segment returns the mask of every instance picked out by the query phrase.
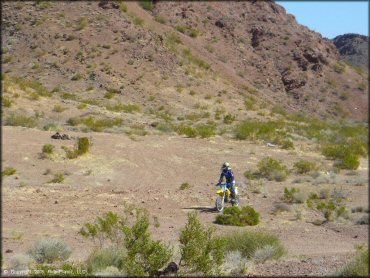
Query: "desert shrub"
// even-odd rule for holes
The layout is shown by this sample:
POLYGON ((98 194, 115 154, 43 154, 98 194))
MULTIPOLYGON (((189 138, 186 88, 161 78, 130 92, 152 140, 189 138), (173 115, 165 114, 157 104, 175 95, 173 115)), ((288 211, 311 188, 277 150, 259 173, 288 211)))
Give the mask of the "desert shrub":
POLYGON ((184 190, 190 188, 191 187, 189 183, 185 182, 186 183, 182 183, 180 187, 180 190, 184 190))
POLYGON ((30 117, 23 115, 12 114, 6 118, 5 121, 5 125, 12 126, 20 126, 25 127, 32 128, 36 126, 36 120, 34 117, 30 117))
POLYGON ((359 166, 360 162, 359 161, 360 150, 358 150, 350 145, 329 144, 322 147, 322 153, 326 158, 334 160, 337 160, 335 166, 342 169, 356 170, 359 166))
POLYGON ((197 135, 198 135, 202 138, 208 138, 214 136, 215 136, 216 132, 216 126, 213 124, 199 124, 201 125, 197 125, 195 128, 197 135))
POLYGON ((284 140, 279 143, 279 144, 282 149, 291 150, 295 149, 294 148, 294 145, 292 141, 290 140, 284 140))
POLYGON ((26 270, 28 269, 31 262, 32 262, 32 258, 29 256, 25 254, 15 254, 17 255, 12 256, 10 260, 10 268, 17 271, 22 270, 26 270))
POLYGON ((89 272, 95 273, 96 272, 104 270, 108 267, 113 266, 119 269, 123 269, 124 267, 124 257, 125 255, 123 250, 116 250, 115 248, 109 247, 108 248, 98 249, 94 250, 89 256, 86 261, 86 266, 89 272))
POLYGON ((293 196, 293 203, 304 203, 307 199, 308 197, 306 193, 304 192, 299 191, 299 192, 294 193, 293 196))
POLYGON ((14 102, 14 101, 7 97, 3 95, 2 98, 2 106, 5 107, 9 107, 7 108, 11 107, 14 102))
POLYGON ((324 217, 328 221, 332 221, 336 218, 341 216, 346 217, 348 212, 346 208, 346 207, 341 205, 341 200, 343 199, 337 199, 329 198, 328 200, 316 202, 316 209, 322 212, 324 217))
POLYGON ((123 12, 127 12, 128 8, 127 10, 127 5, 125 3, 121 2, 120 1, 119 6, 120 10, 123 12))
POLYGON ((196 212, 188 213, 188 221, 185 226, 180 235, 180 241, 181 257, 179 265, 184 267, 188 273, 202 273, 205 275, 220 274, 220 268, 224 260, 225 239, 218 237, 214 237, 214 228, 205 228, 200 222, 196 212))
POLYGON ((347 199, 349 195, 349 192, 345 190, 341 187, 339 188, 334 188, 332 194, 331 193, 332 198, 337 199, 347 199))
POLYGON ((111 118, 96 119, 90 116, 91 117, 83 118, 76 117, 70 118, 67 122, 68 124, 74 126, 81 124, 83 124, 89 128, 93 131, 99 132, 103 131, 107 128, 110 128, 114 126, 119 126, 122 124, 123 120, 121 118, 117 118, 109 119, 111 118))
POLYGON ((231 252, 226 252, 225 257, 224 270, 224 274, 229 275, 234 275, 247 274, 248 262, 247 258, 246 258, 242 256, 240 251, 229 251, 231 252))
POLYGON ((305 174, 310 172, 316 169, 316 164, 313 162, 312 162, 305 160, 302 159, 294 163, 293 167, 296 173, 301 174, 305 174))
POLYGON ((328 188, 322 188, 319 192, 318 198, 315 199, 321 198, 319 199, 328 199, 330 196, 330 189, 328 188))
POLYGON ((65 179, 64 173, 62 172, 57 172, 56 174, 55 172, 53 179, 50 180, 49 183, 63 183, 63 182, 65 179))
POLYGON ((284 203, 278 203, 274 205, 272 212, 275 214, 281 212, 287 212, 291 211, 291 210, 290 206, 284 203))
POLYGON ((152 11, 154 8, 154 2, 153 4, 152 0, 141 0, 140 2, 139 0, 139 5, 144 9, 150 11, 152 11))
POLYGON ((157 123, 155 127, 160 131, 167 133, 168 133, 172 132, 174 127, 173 126, 171 123, 165 122, 160 122, 158 123, 157 123))
POLYGON ((55 146, 51 144, 45 144, 42 148, 42 153, 45 154, 49 155, 52 154, 55 148, 55 146))
POLYGON ((16 173, 16 169, 12 167, 6 167, 2 172, 2 177, 6 176, 10 176, 16 173))
POLYGON ((286 187, 284 189, 284 197, 283 195, 284 201, 285 201, 289 203, 293 203, 294 200, 293 195, 298 192, 299 192, 299 189, 294 187, 293 187, 290 189, 286 187))
POLYGON ((275 251, 272 257, 271 255, 269 259, 277 259, 284 255, 286 251, 284 247, 281 243, 278 237, 274 235, 262 232, 257 232, 247 231, 242 233, 238 232, 235 232, 223 237, 226 241, 226 251, 240 251, 243 257, 252 258, 255 253, 258 249, 261 249, 266 246, 273 246, 275 251))
POLYGON ((230 114, 226 114, 223 119, 223 122, 226 124, 230 124, 234 122, 235 118, 235 116, 230 114))
POLYGON ((211 68, 211 66, 207 63, 201 59, 197 57, 192 54, 190 49, 189 48, 185 48, 182 53, 185 60, 186 61, 189 63, 194 64, 199 67, 205 70, 207 70, 211 68))
POLYGON ((247 110, 252 110, 252 111, 256 110, 255 106, 256 102, 256 100, 253 96, 249 96, 245 99, 244 103, 247 110))
POLYGON ((356 256, 352 260, 347 263, 341 271, 338 276, 345 277, 368 277, 369 275, 369 251, 368 247, 364 247, 366 248, 358 248, 356 256))
POLYGON ((166 24, 167 21, 165 17, 157 15, 157 17, 156 15, 154 19, 156 19, 154 20, 162 24, 166 24))
POLYGON ((79 233, 86 238, 99 239, 100 247, 105 242, 109 242, 114 250, 125 250, 122 259, 124 263, 122 267, 125 273, 129 276, 155 275, 157 271, 166 265, 172 256, 172 250, 160 241, 153 240, 148 230, 149 226, 149 215, 148 210, 136 208, 132 206, 125 206, 125 216, 120 216, 113 212, 109 212, 98 218, 95 223, 86 223, 81 229, 79 233), (130 219, 133 215, 134 219, 130 219))
POLYGON ((63 107, 60 105, 55 105, 53 109, 54 112, 60 113, 68 109, 69 108, 63 107))
POLYGON ((36 241, 34 244, 27 252, 36 262, 41 263, 47 262, 48 263, 52 263, 55 261, 64 261, 68 259, 72 252, 70 247, 64 242, 57 239, 53 239, 46 238, 36 241))
POLYGON ((250 170, 246 170, 244 173, 244 176, 249 180, 254 180, 258 177, 258 173, 253 172, 255 171, 250 170))
POLYGON ((263 263, 268 260, 273 259, 276 253, 276 249, 275 246, 270 245, 266 245, 261 248, 258 248, 254 253, 252 257, 255 262, 259 263, 263 263))
POLYGON ((127 104, 117 103, 119 104, 111 105, 107 105, 106 108, 107 109, 111 111, 118 112, 132 113, 136 112, 140 112, 141 110, 140 106, 136 104, 127 104))
POLYGON ((346 64, 341 62, 339 62, 333 65, 334 72, 335 71, 337 73, 341 74, 345 72, 346 64))
POLYGON ((369 225, 369 214, 365 215, 364 215, 359 218, 356 222, 356 224, 361 225, 369 225))
POLYGON ((80 137, 82 138, 78 138, 76 146, 72 149, 69 148, 64 146, 62 147, 65 151, 68 159, 74 159, 80 156, 89 152, 91 145, 91 144, 90 140, 86 137, 80 137))
POLYGON ((285 136, 284 132, 278 131, 284 127, 284 123, 275 121, 263 122, 256 121, 252 120, 246 120, 237 126, 234 130, 234 137, 240 140, 244 140, 248 139, 253 141, 258 139, 268 141, 274 142, 285 136))
POLYGON ((219 224, 225 225, 240 226, 245 226, 249 225, 250 226, 257 225, 259 222, 259 213, 249 206, 247 206, 240 208, 236 206, 231 207, 225 208, 222 215, 217 215, 216 218, 215 222, 219 224))
POLYGON ((78 31, 83 29, 88 26, 88 22, 89 23, 87 19, 88 18, 82 17, 78 19, 77 24, 76 30, 78 30, 78 31))
POLYGON ((258 164, 258 172, 259 176, 266 178, 269 180, 282 181, 284 181, 287 177, 289 173, 287 168, 285 165, 284 166, 280 160, 276 160, 270 157, 264 157, 258 164))

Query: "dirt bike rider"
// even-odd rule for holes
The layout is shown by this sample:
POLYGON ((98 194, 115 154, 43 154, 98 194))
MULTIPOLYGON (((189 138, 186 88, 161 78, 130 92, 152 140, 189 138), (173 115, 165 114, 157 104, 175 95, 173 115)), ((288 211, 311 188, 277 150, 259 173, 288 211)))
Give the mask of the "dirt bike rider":
POLYGON ((230 190, 231 194, 231 199, 234 200, 236 196, 235 195, 235 180, 234 175, 229 162, 224 162, 221 168, 221 173, 220 178, 217 185, 215 186, 220 186, 221 182, 222 182, 224 177, 225 177, 226 181, 226 187, 230 190))

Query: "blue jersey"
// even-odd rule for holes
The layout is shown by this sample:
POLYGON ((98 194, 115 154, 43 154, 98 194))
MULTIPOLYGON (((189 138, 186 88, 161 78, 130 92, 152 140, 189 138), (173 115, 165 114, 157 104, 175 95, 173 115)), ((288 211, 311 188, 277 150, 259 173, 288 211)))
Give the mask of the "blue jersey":
POLYGON ((223 178, 224 176, 225 178, 227 183, 230 183, 234 181, 235 180, 234 175, 231 169, 227 170, 223 170, 221 173, 220 177, 219 182, 222 182, 223 178))

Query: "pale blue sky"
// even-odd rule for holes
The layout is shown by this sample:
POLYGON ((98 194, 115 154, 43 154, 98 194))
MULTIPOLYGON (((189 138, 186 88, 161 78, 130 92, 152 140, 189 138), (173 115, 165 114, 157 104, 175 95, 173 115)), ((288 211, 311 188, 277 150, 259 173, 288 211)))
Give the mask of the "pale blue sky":
POLYGON ((369 36, 368 35, 369 27, 369 1, 275 1, 277 3, 285 8, 287 12, 294 15, 299 23, 306 26, 312 30, 320 33, 325 37, 331 39, 339 35, 347 33, 355 33, 369 36))

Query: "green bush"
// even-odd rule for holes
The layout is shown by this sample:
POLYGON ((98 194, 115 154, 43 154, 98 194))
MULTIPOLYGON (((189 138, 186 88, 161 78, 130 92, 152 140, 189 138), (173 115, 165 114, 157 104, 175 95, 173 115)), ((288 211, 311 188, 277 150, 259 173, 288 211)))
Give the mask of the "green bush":
POLYGON ((286 166, 282 164, 281 160, 276 160, 270 157, 264 157, 258 164, 258 173, 260 177, 263 177, 269 179, 267 180, 284 181, 287 177, 289 173, 289 172, 286 166))
POLYGON ((205 275, 215 275, 220 274, 221 266, 224 260, 225 239, 214 237, 214 229, 203 227, 198 218, 196 212, 188 213, 188 221, 183 230, 181 231, 180 238, 181 257, 179 265, 184 267, 188 273, 201 273, 205 275))
POLYGON ((293 195, 298 192, 299 192, 299 189, 298 189, 294 187, 293 187, 290 189, 289 190, 286 186, 284 189, 284 200, 289 203, 293 203, 294 199, 293 200, 293 195))
POLYGON ((228 114, 224 116, 223 121, 225 124, 230 124, 234 122, 235 120, 235 116, 230 114, 228 114))
POLYGON ((185 135, 190 138, 195 138, 197 136, 197 132, 193 127, 184 125, 181 125, 176 127, 176 132, 180 135, 185 135))
POLYGON ((58 173, 55 173, 53 179, 48 182, 50 183, 63 183, 63 182, 65 179, 64 173, 60 172, 56 172, 58 173))
POLYGON ((252 258, 255 254, 256 251, 261 249, 267 246, 273 246, 275 251, 273 256, 269 257, 272 259, 277 259, 284 255, 287 252, 277 236, 259 231, 257 232, 246 231, 241 233, 239 232, 235 232, 223 237, 226 242, 226 251, 240 251, 243 257, 252 258))
POLYGON ((55 146, 51 144, 45 144, 42 148, 42 153, 44 154, 48 154, 48 155, 52 154, 55 148, 55 146))
POLYGON ((279 144, 282 149, 291 150, 292 150, 294 149, 294 145, 292 141, 290 140, 282 140, 284 141, 280 142, 280 144, 279 144))
POLYGON ((191 187, 189 183, 185 182, 186 183, 182 183, 180 187, 180 190, 184 190, 190 188, 191 187))
POLYGON ((91 144, 90 140, 86 137, 80 137, 82 138, 78 138, 77 144, 78 145, 73 148, 75 149, 71 149, 65 146, 62 147, 65 151, 68 159, 74 159, 80 156, 89 152, 91 145, 91 144))
POLYGON ((259 213, 255 211, 252 207, 248 206, 247 206, 240 208, 236 206, 231 207, 225 208, 222 215, 217 215, 216 218, 216 223, 224 225, 241 226, 245 226, 249 225, 250 226, 257 225, 259 222, 259 213))
POLYGON ((72 252, 70 247, 64 242, 60 240, 55 239, 51 239, 45 238, 47 239, 41 239, 35 242, 33 246, 27 252, 36 262, 41 263, 47 262, 48 263, 52 263, 55 261, 64 261, 68 259, 72 252))
POLYGON ((11 107, 14 102, 14 101, 7 97, 3 95, 2 98, 2 106, 5 107, 9 107, 7 108, 11 107))
POLYGON ((2 171, 2 175, 3 177, 6 176, 10 176, 16 173, 16 169, 12 167, 7 167, 2 171))
POLYGON ((118 112, 132 113, 136 112, 140 112, 141 110, 140 106, 136 104, 127 104, 117 103, 119 104, 111 105, 107 105, 106 108, 107 109, 111 111, 118 112))
POLYGON ((89 24, 88 20, 84 17, 82 17, 78 19, 76 30, 78 30, 78 31, 83 29, 88 26, 88 22, 89 24))
POLYGON ((285 136, 285 134, 278 131, 285 126, 283 122, 268 121, 270 122, 262 122, 250 120, 246 120, 237 126, 234 130, 234 135, 236 139, 243 140, 249 139, 250 140, 254 140, 261 139, 267 141, 271 141, 273 142, 280 137, 285 136))
POLYGON ((144 9, 150 11, 152 11, 154 9, 154 5, 152 1, 153 0, 141 0, 140 2, 139 0, 139 5, 144 9))
POLYGON ((157 17, 156 15, 154 19, 156 19, 154 20, 162 24, 166 24, 167 21, 165 17, 157 15, 157 17))
POLYGON ((349 145, 329 144, 322 147, 322 153, 325 157, 329 159, 336 160, 335 166, 342 169, 356 170, 359 166, 360 162, 359 159, 359 155, 362 154, 362 149, 359 147, 354 147, 353 149, 351 145, 349 145))
MULTIPOLYGON (((109 242, 114 250, 126 250, 122 254, 123 269, 127 276, 142 276, 146 275, 153 276, 157 274, 157 271, 166 265, 172 256, 172 250, 160 241, 153 240, 148 229, 150 224, 148 211, 144 209, 140 209, 130 206, 125 206, 125 216, 120 216, 113 212, 109 212, 98 218, 95 223, 86 223, 81 229, 79 233, 85 237, 94 239, 98 238, 102 248, 104 242, 109 242), (134 219, 130 219, 133 215, 134 219)), ((116 267, 121 267, 118 263, 116 267)))
POLYGON ((352 260, 347 263, 339 274, 338 276, 343 277, 368 277, 369 275, 369 250, 367 246, 364 247, 366 248, 358 248, 356 256, 352 260))
POLYGON ((208 138, 214 136, 215 136, 216 132, 216 126, 213 124, 199 124, 201 125, 197 125, 195 128, 197 135, 198 135, 202 138, 208 138))
POLYGON ((294 163, 293 167, 296 173, 299 174, 305 174, 310 172, 316 169, 317 169, 316 164, 313 162, 312 162, 305 160, 302 159, 294 163))
POLYGON ((123 269, 124 267, 124 250, 116 250, 116 248, 112 247, 107 247, 109 248, 98 249, 94 250, 89 256, 86 261, 86 266, 88 271, 92 273, 95 273, 99 271, 105 270, 107 267, 112 266, 116 267, 118 269, 123 269))
POLYGON ((74 117, 69 119, 67 122, 69 125, 76 126, 80 124, 83 124, 89 128, 93 131, 99 132, 103 131, 107 128, 109 128, 115 126, 119 126, 122 124, 123 120, 121 118, 117 118, 109 119, 111 118, 96 119, 90 116, 91 117, 84 118, 74 117))

